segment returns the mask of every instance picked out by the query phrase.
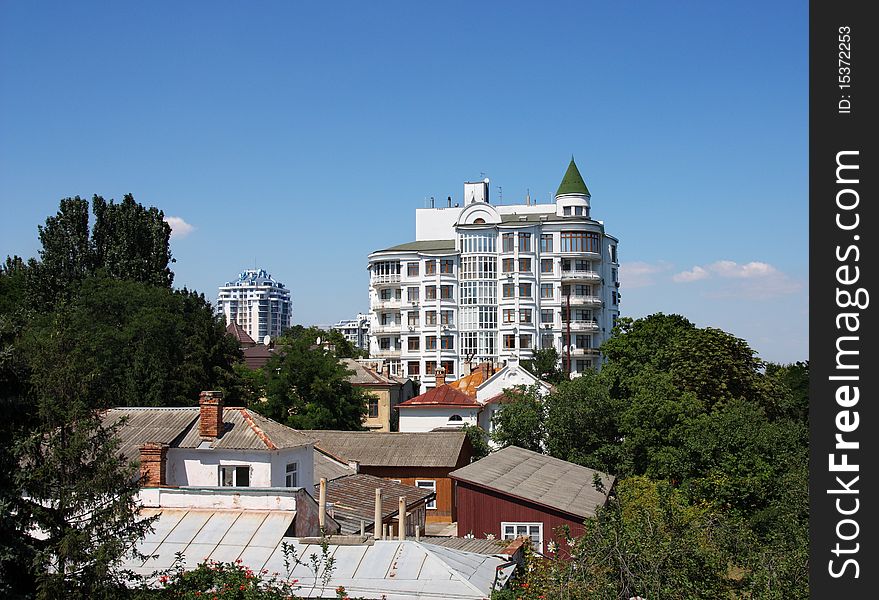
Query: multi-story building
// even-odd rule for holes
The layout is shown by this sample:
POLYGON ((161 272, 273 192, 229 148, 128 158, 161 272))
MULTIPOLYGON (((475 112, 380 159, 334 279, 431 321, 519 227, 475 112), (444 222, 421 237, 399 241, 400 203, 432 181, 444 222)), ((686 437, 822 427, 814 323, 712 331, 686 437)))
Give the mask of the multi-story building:
POLYGON ((468 364, 503 362, 510 358, 529 358, 534 348, 555 348, 562 358, 562 366, 574 375, 601 365, 598 348, 611 331, 619 313, 618 240, 605 232, 604 222, 591 218, 591 195, 572 158, 552 204, 493 205, 489 201, 489 181, 465 183, 463 203, 416 210, 416 240, 369 254, 371 323, 369 356, 390 360, 393 370, 431 386, 438 366, 444 368, 448 379, 457 379, 468 364))
POLYGON ((275 279, 263 269, 244 270, 235 281, 228 282, 219 288, 217 303, 217 312, 224 315, 227 324, 235 322, 249 334, 253 340, 263 343, 265 336, 276 337, 291 326, 292 312, 292 304, 289 289, 275 279))
POLYGON ((350 342, 356 347, 364 350, 368 349, 369 340, 370 318, 369 314, 359 313, 354 319, 342 320, 334 325, 330 326, 330 328, 338 331, 350 342))

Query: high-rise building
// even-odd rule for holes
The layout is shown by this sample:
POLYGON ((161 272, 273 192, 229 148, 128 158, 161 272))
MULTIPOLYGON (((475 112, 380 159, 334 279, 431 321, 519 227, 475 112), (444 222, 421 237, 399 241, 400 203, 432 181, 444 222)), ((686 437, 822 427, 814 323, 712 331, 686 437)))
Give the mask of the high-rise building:
POLYGON ((619 283, 618 240, 605 232, 604 222, 591 218, 591 194, 572 158, 552 204, 526 203, 513 205, 494 205, 489 202, 489 180, 464 184, 464 202, 416 210, 416 240, 369 254, 370 356, 388 360, 393 374, 420 379, 430 387, 437 368, 443 367, 449 380, 465 374, 468 366, 485 362, 500 363, 509 358, 529 359, 534 348, 556 348, 566 370, 574 375, 601 365, 598 348, 612 330, 619 313, 619 283))
POLYGON ((368 349, 369 339, 370 315, 359 312, 354 319, 341 320, 334 325, 329 326, 329 328, 339 331, 344 337, 356 347, 364 350, 368 349))
POLYGON ((241 272, 238 279, 227 283, 219 288, 217 303, 217 312, 224 315, 227 324, 234 321, 246 331, 257 342, 263 342, 265 336, 276 337, 291 326, 292 314, 292 303, 289 289, 275 279, 263 269, 254 269, 241 272))

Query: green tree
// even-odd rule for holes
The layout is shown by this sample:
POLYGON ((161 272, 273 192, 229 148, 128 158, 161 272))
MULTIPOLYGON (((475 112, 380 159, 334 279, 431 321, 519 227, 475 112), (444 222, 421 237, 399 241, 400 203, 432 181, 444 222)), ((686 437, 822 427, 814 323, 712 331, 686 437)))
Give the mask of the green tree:
POLYGON ((526 388, 521 386, 514 388, 510 388, 504 391, 505 398, 492 418, 494 430, 490 433, 492 441, 503 447, 511 445, 537 452, 543 452, 545 445, 545 411, 537 386, 526 388))
POLYGON ((32 551, 33 561, 30 567, 36 579, 38 598, 83 598, 114 597, 118 582, 113 568, 151 527, 151 520, 137 518, 136 504, 137 482, 135 465, 127 463, 119 452, 119 442, 115 436, 116 426, 105 426, 93 400, 99 383, 92 375, 91 368, 78 359, 70 322, 65 313, 58 313, 52 335, 31 337, 27 341, 31 370, 29 399, 36 408, 36 423, 16 446, 16 458, 23 468, 16 469, 14 487, 23 497, 18 505, 23 526, 17 533, 32 551))
POLYGON ((353 386, 347 379, 352 373, 342 364, 334 353, 315 341, 326 333, 313 328, 280 337, 277 342, 278 352, 263 369, 265 380, 266 401, 261 404, 259 410, 267 416, 298 429, 322 429, 361 430, 363 420, 366 414, 368 395, 362 390, 353 386))
POLYGON ((484 429, 477 425, 466 424, 461 428, 466 434, 473 448, 473 455, 471 460, 475 461, 485 457, 491 452, 491 448, 488 442, 489 435, 484 429))
POLYGON ((569 379, 560 367, 560 358, 558 353, 554 347, 540 349, 534 348, 532 351, 532 358, 522 362, 523 367, 537 377, 549 383, 557 384, 569 379))

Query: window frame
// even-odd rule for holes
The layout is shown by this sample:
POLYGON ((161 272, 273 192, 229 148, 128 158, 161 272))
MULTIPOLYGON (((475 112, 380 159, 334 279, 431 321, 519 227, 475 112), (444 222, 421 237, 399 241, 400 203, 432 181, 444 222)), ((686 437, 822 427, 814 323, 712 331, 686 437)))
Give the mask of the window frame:
POLYGON ((512 522, 502 521, 500 525, 500 539, 504 540, 509 539, 518 539, 517 528, 521 526, 525 527, 527 533, 525 535, 531 539, 533 548, 541 554, 543 554, 544 538, 544 524, 541 522, 512 522), (537 527, 539 541, 535 542, 531 535, 530 527, 537 527), (512 537, 506 537, 506 528, 512 527, 512 537))
POLYGON ((285 487, 292 488, 298 487, 298 461, 294 461, 294 462, 286 464, 285 469, 285 487), (293 477, 291 486, 291 473, 293 477), (291 465, 293 468, 291 471, 291 465))
POLYGON ((415 479, 415 487, 418 487, 420 489, 427 489, 434 492, 434 499, 425 503, 425 507, 429 510, 437 510, 436 500, 437 484, 436 480, 426 479, 415 479), (431 484, 429 485, 419 485, 421 484, 431 484))
POLYGON ((252 478, 252 465, 230 464, 225 465, 218 465, 218 487, 251 487, 250 482, 252 478), (239 485, 239 470, 246 469, 247 471, 247 483, 244 485, 239 485), (232 470, 232 486, 224 484, 224 471, 228 470, 232 470))

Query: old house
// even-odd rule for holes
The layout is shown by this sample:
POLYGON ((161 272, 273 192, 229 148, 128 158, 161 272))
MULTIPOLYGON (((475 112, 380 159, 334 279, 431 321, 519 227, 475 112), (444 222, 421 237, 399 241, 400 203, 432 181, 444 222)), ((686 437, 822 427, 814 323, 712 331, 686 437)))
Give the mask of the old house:
POLYGON ((566 524, 574 536, 582 535, 584 519, 595 515, 596 508, 605 505, 615 482, 615 477, 582 466, 510 445, 482 459, 450 473, 450 478, 456 482, 458 534, 484 538, 492 536, 502 539, 513 539, 524 535, 530 537, 535 549, 542 553, 548 552, 550 541, 560 542, 555 529, 566 524))
POLYGON ((398 404, 411 398, 414 394, 414 385, 412 381, 391 375, 387 366, 379 363, 367 363, 349 358, 339 359, 344 367, 351 372, 347 380, 353 386, 361 389, 369 394, 366 416, 362 425, 371 430, 387 432, 397 430, 397 419, 396 408, 398 404))

